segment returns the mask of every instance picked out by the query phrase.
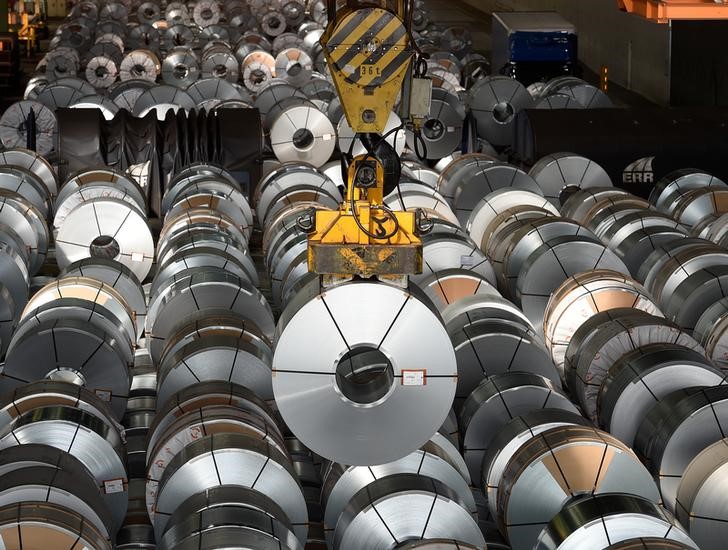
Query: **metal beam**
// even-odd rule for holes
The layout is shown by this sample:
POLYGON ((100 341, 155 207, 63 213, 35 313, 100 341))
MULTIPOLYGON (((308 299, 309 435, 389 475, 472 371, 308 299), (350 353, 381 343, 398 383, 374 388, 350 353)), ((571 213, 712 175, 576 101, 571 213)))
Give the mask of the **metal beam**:
POLYGON ((643 17, 659 23, 666 23, 672 20, 711 20, 728 19, 728 4, 718 3, 714 0, 617 0, 620 9, 643 17))

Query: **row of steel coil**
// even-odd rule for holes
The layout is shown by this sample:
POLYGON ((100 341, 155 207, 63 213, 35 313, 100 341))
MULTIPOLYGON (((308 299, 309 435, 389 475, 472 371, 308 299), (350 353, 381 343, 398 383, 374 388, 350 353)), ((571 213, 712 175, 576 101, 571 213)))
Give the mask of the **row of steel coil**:
MULTIPOLYGON (((569 194, 560 210, 543 193, 562 195, 564 184, 545 177, 549 163, 564 163, 557 172, 569 181, 569 162, 582 174, 585 160, 570 154, 546 160, 529 176, 536 186, 505 185, 494 175, 462 228, 446 190, 460 170, 518 170, 480 155, 456 156, 439 171, 407 159, 406 177, 387 203, 426 210, 434 229, 424 237, 424 270, 407 289, 371 281, 350 281, 324 290, 306 267, 306 234, 299 221, 312 208, 336 208, 339 188, 318 169, 302 165, 273 166, 260 183, 251 208, 234 178, 221 167, 191 164, 170 179, 163 203, 164 221, 156 245, 153 278, 145 255, 126 254, 117 237, 124 235, 133 251, 152 238, 150 232, 109 224, 116 209, 127 219, 143 213, 131 177, 108 170, 91 170, 67 180, 52 202, 60 277, 46 284, 25 282, 23 307, 12 311, 2 383, 7 419, 1 440, 13 469, 44 467, 7 478, 17 485, 12 521, 28 526, 39 513, 52 525, 103 549, 119 530, 118 544, 181 547, 212 541, 222 547, 235 537, 284 542, 291 549, 312 541, 340 548, 387 547, 388 540, 424 539, 419 547, 449 538, 470 546, 558 548, 567 543, 596 545, 603 529, 611 541, 621 533, 672 539, 672 547, 696 547, 670 516, 672 512, 701 548, 711 547, 721 509, 710 493, 725 458, 722 421, 727 396, 718 358, 707 357, 696 324, 720 331, 718 306, 688 312, 693 301, 720 304, 721 246, 689 236, 689 230, 719 232, 721 183, 699 172, 681 172, 657 185, 653 202, 669 194, 680 208, 664 210, 595 179, 569 194), (263 228, 263 255, 274 306, 282 311, 277 330, 250 247, 255 217, 263 228), (689 223, 680 214, 705 195, 715 195, 689 223), (41 506, 30 504, 39 485, 54 496, 41 506), (76 227, 84 242, 58 238, 65 227, 76 227), (644 263, 625 261, 638 244, 644 263), (86 484, 63 485, 67 472, 86 484), (371 316, 381 321, 362 325, 357 319, 371 316), (96 213, 73 221, 86 207, 96 213), (669 308, 679 296, 684 307, 669 308)), ((38 155, 21 149, 5 151, 3 170, 25 170, 40 181, 49 168, 38 155)), ((25 188, 7 193, 6 213, 17 203, 38 210, 25 188)), ((14 217, 2 226, 8 251, 11 239, 14 217)))

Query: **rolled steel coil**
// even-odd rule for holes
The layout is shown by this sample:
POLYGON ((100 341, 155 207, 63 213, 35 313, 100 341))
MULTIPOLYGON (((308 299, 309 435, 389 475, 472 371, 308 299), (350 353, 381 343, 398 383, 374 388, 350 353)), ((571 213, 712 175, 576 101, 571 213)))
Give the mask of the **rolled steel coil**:
POLYGON ((513 418, 535 410, 546 409, 558 409, 578 413, 577 409, 557 387, 547 379, 535 374, 519 372, 510 372, 495 375, 482 381, 464 402, 459 414, 459 422, 463 438, 463 454, 472 479, 476 480, 480 478, 482 460, 492 440, 501 428, 513 418))
POLYGON ((668 394, 675 391, 693 386, 710 386, 724 383, 725 375, 708 363, 704 356, 692 350, 676 345, 652 344, 647 346, 640 347, 626 354, 610 368, 600 388, 597 404, 600 425, 629 445, 632 445, 640 425, 653 405, 668 394))
POLYGON ((722 439, 706 448, 690 462, 683 475, 677 494, 676 515, 681 524, 687 528, 691 537, 700 547, 708 550, 721 548, 725 532, 726 507, 722 497, 725 482, 722 477, 726 470, 728 460, 728 440, 722 439))
POLYGON ((713 387, 694 387, 669 394, 651 409, 640 426, 635 439, 635 448, 643 457, 650 470, 658 481, 664 507, 672 512, 676 512, 676 501, 678 489, 685 470, 693 459, 705 448, 723 439, 723 431, 728 415, 728 386, 721 385, 713 387))
POLYGON ((533 437, 523 444, 508 462, 499 485, 497 506, 499 529, 508 536, 509 543, 514 550, 536 547, 541 533, 560 512, 564 502, 572 497, 587 494, 597 497, 611 493, 626 493, 643 499, 657 509, 659 494, 651 475, 627 446, 614 437, 592 427, 572 425, 565 425, 552 428, 533 437), (539 487, 539 491, 533 491, 534 484, 539 487))
POLYGON ((332 460, 353 465, 369 465, 389 462, 417 449, 441 426, 450 408, 455 391, 456 362, 446 332, 430 307, 404 290, 387 285, 367 282, 345 283, 320 293, 316 281, 299 293, 287 307, 279 323, 277 342, 273 364, 273 386, 278 407, 289 427, 300 440, 315 452, 332 460), (356 311, 359 316, 374 308, 380 311, 383 306, 392 310, 381 318, 388 319, 384 324, 367 326, 351 322, 351 312, 356 311), (299 352, 302 339, 311 343, 318 349, 317 354, 303 357, 299 352), (402 327, 417 325, 419 336, 417 346, 402 331, 402 327), (429 405, 412 414, 412 400, 429 405), (311 391, 316 391, 319 397, 315 402, 310 399, 311 391), (319 429, 322 421, 329 427, 325 430, 319 429), (375 439, 381 444, 371 445, 375 439))
POLYGON ((591 496, 568 504, 555 516, 541 534, 534 548, 538 550, 579 548, 587 546, 596 549, 621 549, 635 548, 698 549, 697 544, 678 526, 674 524, 674 520, 657 505, 644 498, 630 494, 609 494, 591 496), (566 530, 560 527, 568 524, 566 530))
POLYGON ((374 481, 355 495, 337 523, 333 547, 339 549, 345 548, 355 550, 390 548, 393 540, 425 539, 445 537, 483 548, 485 542, 475 520, 461 505, 457 495, 445 485, 431 478, 410 474, 399 474, 374 481), (366 512, 377 510, 375 520, 366 512))

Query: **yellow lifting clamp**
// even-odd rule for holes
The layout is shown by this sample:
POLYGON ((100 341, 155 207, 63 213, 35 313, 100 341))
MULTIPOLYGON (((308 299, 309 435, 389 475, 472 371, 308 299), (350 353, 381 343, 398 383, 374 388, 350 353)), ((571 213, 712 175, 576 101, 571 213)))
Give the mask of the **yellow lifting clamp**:
POLYGON ((310 271, 324 275, 339 276, 357 275, 364 278, 376 276, 397 276, 422 272, 422 245, 418 235, 422 224, 416 212, 394 212, 383 205, 383 166, 377 161, 362 154, 350 164, 346 199, 337 211, 317 211, 315 215, 315 227, 309 237, 308 264, 310 271))

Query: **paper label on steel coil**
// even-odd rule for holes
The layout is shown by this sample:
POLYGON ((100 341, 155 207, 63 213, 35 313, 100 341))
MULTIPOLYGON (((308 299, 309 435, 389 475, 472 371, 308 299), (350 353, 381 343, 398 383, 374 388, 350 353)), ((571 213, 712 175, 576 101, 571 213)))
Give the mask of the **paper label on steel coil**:
POLYGON ((131 260, 135 262, 143 262, 144 260, 144 254, 142 253, 136 252, 132 252, 131 255, 131 260))
POLYGON ((102 389, 95 389, 94 392, 97 397, 101 400, 105 402, 111 402, 112 398, 112 393, 110 390, 102 389))
POLYGON ((460 260, 461 266, 470 266, 474 265, 475 259, 473 256, 469 256, 463 255, 460 260))
POLYGON ((111 494, 120 493, 124 491, 124 481, 122 477, 117 479, 108 480, 104 481, 104 490, 105 494, 111 494))
POLYGON ((323 141, 329 141, 333 139, 335 137, 331 134, 324 134, 321 136, 323 141))
POLYGON ((402 370, 402 386, 422 386, 426 385, 426 370, 402 370))

